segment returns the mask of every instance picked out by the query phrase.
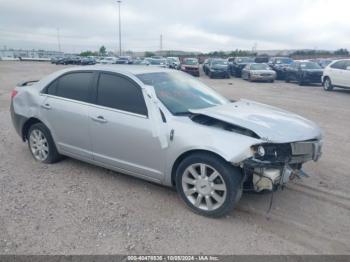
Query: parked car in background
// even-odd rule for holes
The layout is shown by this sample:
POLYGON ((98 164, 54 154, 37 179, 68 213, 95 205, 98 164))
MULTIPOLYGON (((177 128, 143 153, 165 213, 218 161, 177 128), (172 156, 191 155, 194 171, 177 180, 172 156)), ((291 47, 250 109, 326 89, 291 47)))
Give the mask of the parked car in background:
POLYGON ((149 65, 152 66, 167 67, 168 67, 167 59, 165 58, 151 58, 149 61, 149 65))
POLYGON ((119 56, 116 60, 116 64, 132 64, 132 58, 129 56, 119 56))
POLYGON ((254 192, 272 191, 285 186, 290 180, 303 174, 302 167, 304 163, 319 160, 322 150, 322 133, 318 126, 305 118, 278 108, 247 100, 230 101, 200 81, 176 70, 145 66, 110 66, 73 67, 56 72, 37 82, 22 82, 12 92, 10 111, 13 124, 22 141, 27 141, 30 154, 40 163, 49 164, 59 161, 63 155, 75 158, 89 163, 175 188, 183 200, 193 211, 205 216, 218 217, 227 215, 241 198, 244 184, 251 185, 247 189, 254 192))
POLYGON ((334 89, 334 87, 345 88, 350 88, 350 59, 341 59, 343 60, 338 60, 334 61, 325 68, 323 72, 322 79, 323 86, 326 91, 330 91, 334 89))
POLYGON ((148 57, 144 58, 140 63, 140 65, 150 65, 152 58, 148 57))
POLYGON ((115 57, 102 57, 104 58, 100 60, 99 63, 102 64, 116 64, 117 58, 115 57))
POLYGON ((228 62, 226 59, 211 59, 208 66, 208 75, 210 78, 219 77, 229 78, 230 76, 228 62))
POLYGON ((209 67, 210 61, 214 58, 208 58, 204 60, 202 67, 205 74, 208 75, 209 71, 209 67))
POLYGON ((328 59, 326 59, 320 58, 316 59, 310 59, 310 61, 318 63, 322 68, 324 68, 328 65, 333 61, 335 60, 333 59, 326 58, 328 59))
POLYGON ((276 73, 277 74, 276 79, 283 80, 285 77, 285 70, 293 61, 294 60, 288 57, 273 57, 269 60, 268 64, 276 73))
POLYGON ((245 66, 242 71, 242 79, 245 79, 249 81, 266 81, 273 82, 276 78, 276 72, 270 68, 267 64, 263 63, 253 63, 245 66))
POLYGON ((180 63, 181 65, 179 57, 167 57, 166 60, 167 58, 168 67, 171 68, 176 69, 180 69, 180 63))
POLYGON ((246 65, 251 63, 255 63, 255 58, 251 57, 235 57, 231 65, 230 66, 229 70, 232 76, 239 77, 241 77, 242 70, 246 65))
POLYGON ((255 57, 255 63, 268 63, 269 61, 269 56, 265 55, 258 55, 260 56, 255 57))
POLYGON ((184 58, 181 65, 181 71, 191 74, 191 75, 199 77, 200 76, 199 67, 199 62, 197 58, 184 58))
POLYGON ((164 59, 164 57, 162 56, 151 56, 152 59, 164 59))
POLYGON ((58 58, 55 60, 54 61, 55 64, 58 65, 65 65, 67 60, 67 58, 63 57, 59 57, 61 58, 58 58))
POLYGON ((77 64, 75 65, 80 64, 81 61, 79 57, 70 56, 64 57, 63 57, 57 60, 56 61, 56 65, 63 64, 61 65, 77 64))
POLYGON ((317 63, 309 61, 294 61, 290 66, 286 68, 285 73, 285 81, 288 82, 294 81, 301 85, 309 83, 321 83, 321 79, 323 71, 323 69, 317 63))
POLYGON ((86 57, 83 57, 81 60, 81 65, 92 65, 96 64, 96 61, 94 57, 90 56, 86 57))
POLYGON ((52 57, 50 61, 51 61, 52 64, 56 64, 57 62, 58 61, 64 57, 52 57))

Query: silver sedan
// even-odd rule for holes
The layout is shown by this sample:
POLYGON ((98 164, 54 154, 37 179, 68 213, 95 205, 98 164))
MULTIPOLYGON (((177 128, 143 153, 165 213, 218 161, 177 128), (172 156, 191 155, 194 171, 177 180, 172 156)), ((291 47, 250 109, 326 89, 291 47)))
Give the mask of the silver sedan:
POLYGON ((242 71, 242 78, 247 80, 250 81, 266 81, 273 82, 276 78, 276 72, 270 68, 267 64, 261 63, 252 63, 245 66, 242 71))
POLYGON ((12 91, 11 114, 14 126, 23 141, 27 141, 31 153, 35 160, 47 164, 60 160, 62 155, 71 157, 113 170, 172 187, 176 188, 184 202, 194 211, 205 216, 218 217, 225 215, 231 210, 240 198, 244 189, 257 191, 272 191, 286 184, 290 179, 304 174, 302 170, 302 164, 310 160, 317 161, 321 154, 322 138, 320 129, 312 122, 295 114, 270 106, 247 100, 230 101, 191 76, 181 72, 158 67, 117 65, 119 66, 97 66, 77 67, 61 70, 38 81, 27 81, 20 84, 12 91))

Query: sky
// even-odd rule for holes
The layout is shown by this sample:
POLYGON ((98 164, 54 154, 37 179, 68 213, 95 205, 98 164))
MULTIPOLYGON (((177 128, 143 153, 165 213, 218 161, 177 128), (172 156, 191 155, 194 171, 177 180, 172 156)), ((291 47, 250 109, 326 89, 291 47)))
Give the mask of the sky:
MULTIPOLYGON (((163 50, 177 50, 205 52, 219 50, 227 51, 238 49, 250 50, 255 46, 257 50, 296 49, 321 49, 334 50, 340 48, 350 48, 350 0, 217 0, 213 1, 205 0, 122 0, 121 7, 121 22, 122 50, 143 51, 155 51, 160 49, 160 34, 163 39, 163 50)), ((4 47, 11 48, 59 50, 58 33, 62 51, 75 53, 85 50, 98 50, 100 46, 105 45, 109 51, 118 51, 118 12, 116 0, 0 0, 0 50, 4 47)))

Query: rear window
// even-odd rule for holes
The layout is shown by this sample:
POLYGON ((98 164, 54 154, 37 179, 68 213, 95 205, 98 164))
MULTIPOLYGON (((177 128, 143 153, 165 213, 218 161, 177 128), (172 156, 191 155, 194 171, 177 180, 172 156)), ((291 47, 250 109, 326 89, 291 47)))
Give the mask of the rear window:
POLYGON ((57 89, 57 85, 58 81, 56 80, 52 82, 47 88, 47 94, 52 95, 56 95, 57 89))
MULTIPOLYGON (((93 73, 89 72, 78 72, 76 73, 71 73, 61 76, 58 80, 58 84, 56 94, 58 96, 66 98, 85 102, 89 102, 89 90, 91 83, 93 73)), ((54 89, 54 87, 51 88, 54 89)))

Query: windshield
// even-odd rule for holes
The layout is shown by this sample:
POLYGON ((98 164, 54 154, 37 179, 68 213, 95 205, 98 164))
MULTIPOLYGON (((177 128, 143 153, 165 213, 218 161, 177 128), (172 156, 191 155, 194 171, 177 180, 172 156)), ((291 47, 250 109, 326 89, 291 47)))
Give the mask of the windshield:
POLYGON ((292 59, 288 58, 278 58, 280 59, 276 59, 276 64, 290 64, 294 61, 292 59))
POLYGON ((255 62, 255 59, 250 57, 243 57, 239 58, 236 58, 236 62, 241 63, 248 63, 255 62))
POLYGON ((306 69, 321 69, 320 65, 314 62, 304 62, 306 63, 301 63, 300 66, 301 68, 306 69))
POLYGON ((136 75, 144 84, 153 86, 158 98, 168 109, 172 114, 188 114, 190 109, 200 109, 229 103, 229 101, 201 82, 180 72, 157 72, 155 73, 148 73, 136 75))
POLYGON ((195 58, 188 58, 190 59, 185 59, 183 60, 183 64, 190 65, 197 65, 198 64, 198 60, 195 58))
POLYGON ((229 63, 225 60, 212 60, 211 64, 214 65, 226 65, 229 63))
POLYGON ((155 65, 159 65, 166 64, 166 59, 151 59, 150 62, 150 64, 155 65))
POLYGON ((250 69, 253 70, 271 70, 269 66, 265 64, 251 64, 250 69))
POLYGON ((179 62, 179 58, 175 57, 169 57, 168 56, 167 61, 172 62, 179 62))

